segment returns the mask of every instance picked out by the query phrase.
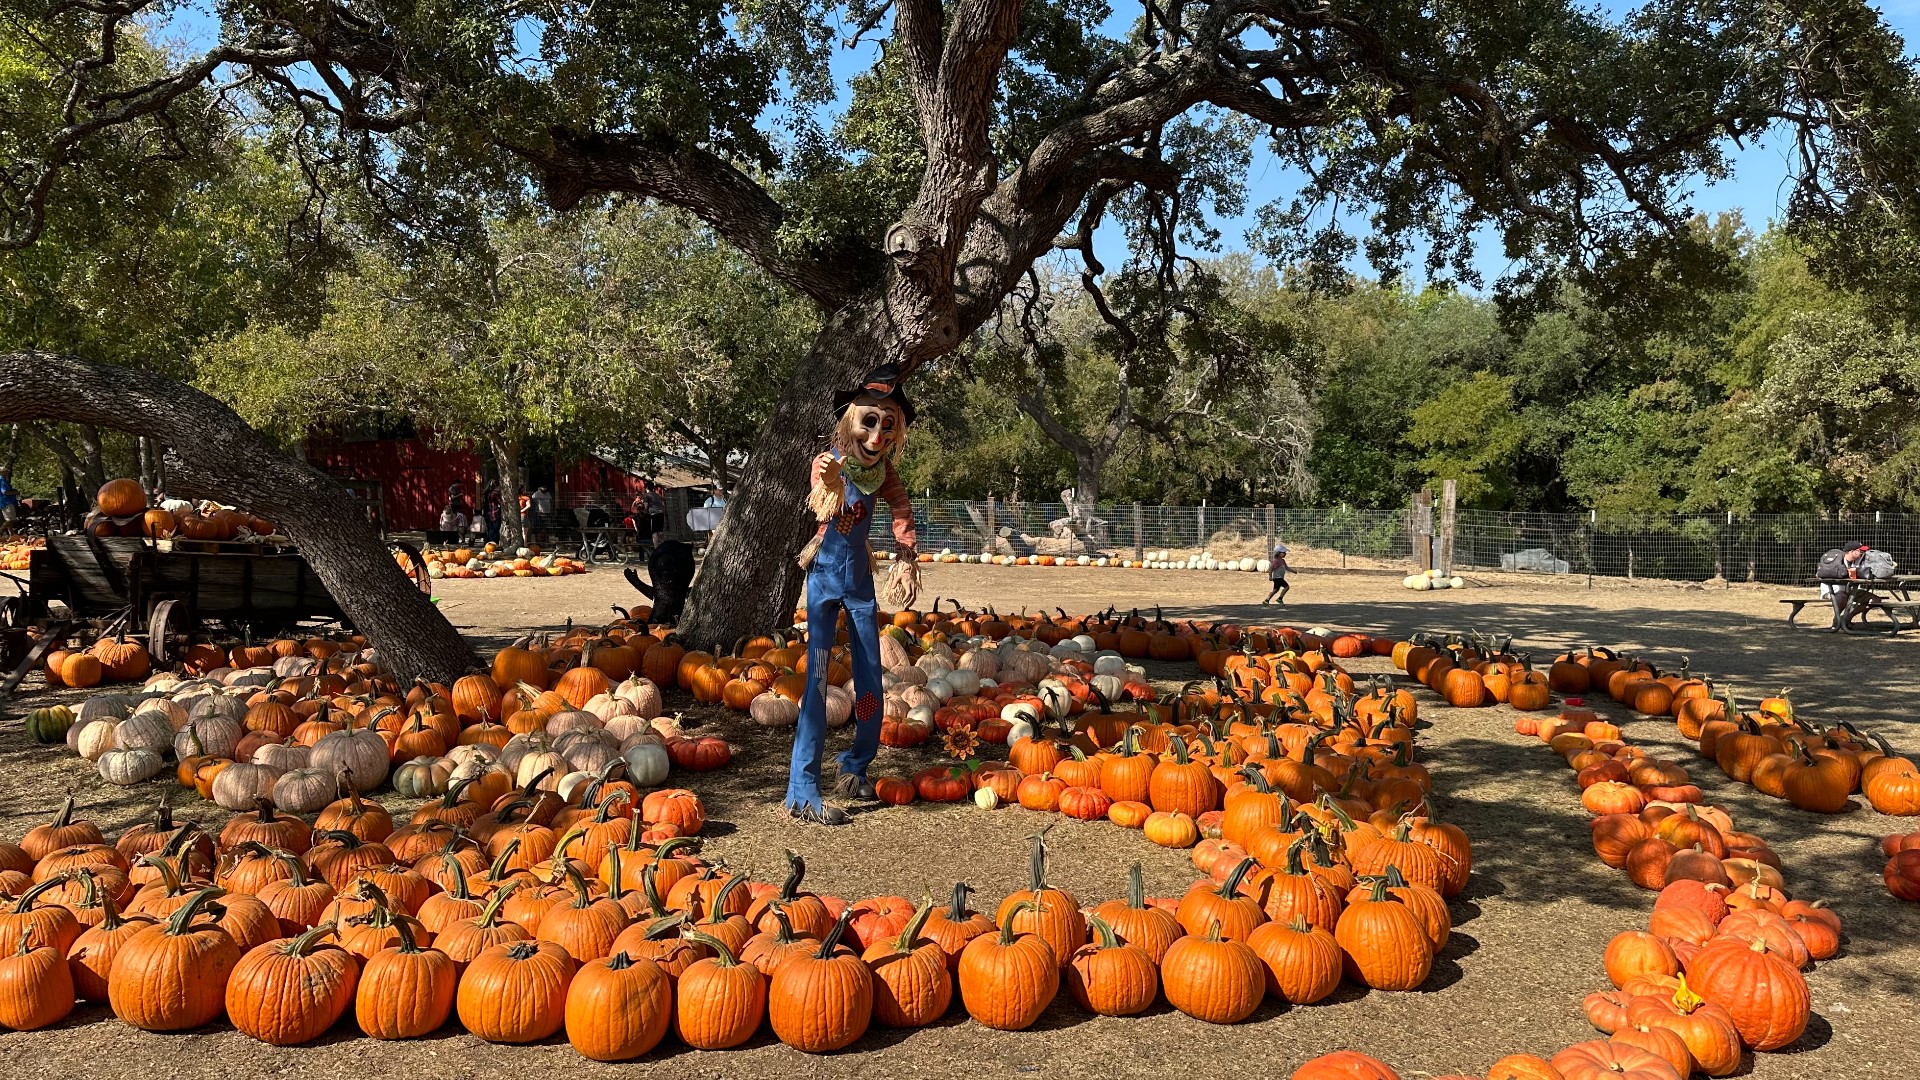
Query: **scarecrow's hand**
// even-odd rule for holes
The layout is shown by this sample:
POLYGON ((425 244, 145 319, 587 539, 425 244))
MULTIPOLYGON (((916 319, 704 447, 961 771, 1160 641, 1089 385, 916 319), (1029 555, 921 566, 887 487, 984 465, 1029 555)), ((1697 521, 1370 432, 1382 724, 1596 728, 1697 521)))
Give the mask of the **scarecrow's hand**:
POLYGON ((843 499, 842 463, 828 454, 822 454, 815 462, 815 479, 808 498, 808 505, 818 521, 825 522, 841 511, 843 499))

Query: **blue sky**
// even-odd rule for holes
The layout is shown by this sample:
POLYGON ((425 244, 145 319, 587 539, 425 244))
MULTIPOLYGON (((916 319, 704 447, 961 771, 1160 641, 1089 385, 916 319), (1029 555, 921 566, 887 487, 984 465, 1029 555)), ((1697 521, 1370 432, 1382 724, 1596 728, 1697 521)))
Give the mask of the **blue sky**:
MULTIPOLYGON (((1733 175, 1715 184, 1702 179, 1693 184, 1691 203, 1694 209, 1711 215, 1737 209, 1756 230, 1781 214, 1788 191, 1792 142, 1783 136, 1746 144, 1729 152, 1733 175)), ((1242 250, 1256 210, 1269 202, 1289 200, 1303 179, 1298 172, 1264 151, 1257 154, 1248 177, 1248 212, 1238 218, 1221 220, 1222 243, 1229 250, 1242 250)), ((207 10, 194 2, 177 9, 164 37, 188 49, 203 49, 216 39, 219 26, 207 10)), ((1891 26, 1906 40, 1910 56, 1920 49, 1920 0, 1887 0, 1877 5, 1891 26)), ((868 41, 861 48, 839 54, 833 69, 842 84, 871 65, 878 48, 868 41)), ((1496 244, 1481 243, 1478 268, 1490 285, 1506 271, 1507 262, 1496 244)), ((1109 0, 1117 11, 1109 32, 1119 32, 1136 14, 1140 5, 1124 0, 1109 0)), ((1617 14, 1638 6, 1621 0, 1600 0, 1600 8, 1617 14)), ((1349 228, 1362 229, 1365 222, 1351 222, 1349 228)), ((1102 239, 1103 246, 1112 247, 1118 242, 1102 239)))

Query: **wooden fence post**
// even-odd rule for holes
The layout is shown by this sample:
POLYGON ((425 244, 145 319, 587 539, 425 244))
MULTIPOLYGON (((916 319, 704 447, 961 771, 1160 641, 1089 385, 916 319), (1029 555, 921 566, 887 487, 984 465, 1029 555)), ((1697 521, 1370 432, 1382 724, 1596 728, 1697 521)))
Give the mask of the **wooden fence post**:
POLYGON ((1422 489, 1413 495, 1409 525, 1416 569, 1423 571, 1433 569, 1433 518, 1432 495, 1430 489, 1422 489))
POLYGON ((996 498, 990 494, 986 501, 985 535, 983 539, 983 550, 998 554, 998 544, 996 506, 996 498))
POLYGON ((1133 503, 1133 561, 1140 561, 1144 559, 1143 538, 1143 511, 1142 504, 1137 501, 1133 503))
POLYGON ((1443 481, 1441 516, 1439 532, 1440 548, 1439 567, 1445 575, 1452 576, 1456 520, 1457 480, 1449 479, 1443 481))

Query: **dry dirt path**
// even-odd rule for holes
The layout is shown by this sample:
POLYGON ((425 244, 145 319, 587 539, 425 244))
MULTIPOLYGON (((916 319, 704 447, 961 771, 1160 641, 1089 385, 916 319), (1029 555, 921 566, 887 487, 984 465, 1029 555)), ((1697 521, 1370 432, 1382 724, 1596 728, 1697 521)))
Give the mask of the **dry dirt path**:
MULTIPOLYGON (((1577 1002, 1604 983, 1600 951, 1615 932, 1643 926, 1652 898, 1593 857, 1571 774, 1536 741, 1513 734, 1509 709, 1451 710, 1425 695, 1431 727, 1419 736, 1445 813, 1471 834, 1477 859, 1473 884, 1453 905, 1457 931, 1426 986, 1412 994, 1342 991, 1330 1002, 1303 1008, 1265 1007, 1247 1024, 1216 1029, 1161 1007, 1144 1018, 1110 1021, 1058 1004, 1028 1033, 988 1032, 955 1013, 935 1028, 909 1034, 876 1030, 846 1054, 807 1060, 764 1035, 739 1052, 695 1054, 671 1045, 635 1066, 586 1063, 560 1040, 525 1048, 491 1047, 456 1030, 407 1044, 375 1044, 344 1024, 316 1046, 270 1049, 221 1026, 185 1036, 147 1036, 89 1008, 49 1032, 0 1035, 12 1076, 107 1077, 186 1071, 195 1078, 598 1075, 757 1078, 980 1074, 1070 1077, 1285 1075, 1304 1058, 1349 1045, 1383 1057, 1409 1078, 1482 1071, 1501 1053, 1545 1052, 1590 1035, 1577 1002)), ((1257 606, 1265 582, 1253 574, 932 566, 926 593, 1009 610, 1055 604, 1071 612, 1161 602, 1169 615, 1346 627, 1398 634, 1424 628, 1507 629, 1538 656, 1584 642, 1625 645, 1666 664, 1690 654, 1696 668, 1750 693, 1792 685, 1802 708, 1823 719, 1850 719, 1885 729, 1904 750, 1920 744, 1904 717, 1920 683, 1920 641, 1788 633, 1775 601, 1792 589, 1721 589, 1487 578, 1488 588, 1414 595, 1385 573, 1303 571, 1285 610, 1257 606)), ((1817 1020, 1792 1052, 1762 1056, 1750 1074, 1763 1080, 1909 1080, 1920 1075, 1912 972, 1920 968, 1920 916, 1883 892, 1874 842, 1886 832, 1914 827, 1862 809, 1830 819, 1804 813, 1728 781, 1679 740, 1670 722, 1619 717, 1630 740, 1682 763, 1738 823, 1774 842, 1796 894, 1829 897, 1848 923, 1847 949, 1810 977, 1817 1020)), ((691 714, 738 745, 734 766, 696 782, 709 807, 712 853, 772 877, 784 846, 807 854, 816 888, 846 894, 941 892, 960 876, 990 901, 1024 885, 1026 837, 1043 819, 1026 811, 919 806, 863 813, 845 830, 800 829, 776 812, 788 743, 716 709, 691 714)), ((441 583, 443 610, 475 638, 492 640, 574 619, 599 622, 636 597, 616 572, 556 580, 441 583)), ((107 789, 75 757, 26 744, 11 724, 0 729, 0 766, 11 778, 0 801, 0 836, 15 836, 72 787, 110 833, 152 804, 159 788, 107 789)), ((1134 832, 1060 819, 1051 833, 1052 881, 1090 904, 1120 893, 1127 864, 1142 862, 1151 893, 1177 893, 1195 876, 1184 854, 1156 849, 1134 832)), ((885 751, 877 769, 904 774, 935 760, 924 752, 885 751)), ((221 818, 207 803, 192 805, 186 817, 221 818)))

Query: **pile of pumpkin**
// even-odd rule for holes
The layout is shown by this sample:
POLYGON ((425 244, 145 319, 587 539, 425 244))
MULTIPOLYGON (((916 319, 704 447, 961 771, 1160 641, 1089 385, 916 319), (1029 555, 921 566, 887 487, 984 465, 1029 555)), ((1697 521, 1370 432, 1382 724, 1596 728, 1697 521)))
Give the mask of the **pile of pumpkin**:
MULTIPOLYGON (((426 550, 422 552, 428 576, 433 579, 518 578, 564 576, 585 573, 589 570, 583 562, 553 553, 544 553, 536 546, 521 547, 510 553, 501 551, 494 543, 489 542, 480 547, 464 547, 426 550)), ((395 560, 408 569, 412 560, 404 552, 395 552, 395 560)))
POLYGON ((0 543, 0 570, 15 571, 26 571, 30 569, 31 552, 45 547, 45 538, 9 538, 0 543))
POLYGON ((128 641, 124 635, 102 636, 84 650, 54 649, 43 660, 42 672, 49 687, 89 688, 105 683, 131 683, 146 679, 152 669, 148 651, 141 645, 128 641))
MULTIPOLYGON (((620 771, 641 788, 660 786, 674 766, 697 771, 724 766, 732 753, 723 739, 685 734, 665 712, 657 685, 630 674, 617 682, 590 661, 615 659, 629 650, 618 636, 596 638, 603 646, 508 647, 495 655, 492 673, 464 676, 450 687, 421 682, 402 690, 361 641, 291 640, 234 648, 219 668, 209 656, 189 656, 191 672, 154 674, 136 694, 95 694, 73 712, 60 705, 31 712, 27 730, 39 742, 64 742, 114 784, 137 784, 163 773, 171 756, 178 784, 230 810, 246 809, 264 796, 297 813, 318 810, 346 789, 365 794, 389 782, 406 798, 432 798, 466 784, 491 799, 512 786, 569 791, 620 771)), ((605 633, 626 635, 631 628, 615 626, 605 633)))
POLYGON ((1136 866, 1129 895, 1084 911, 1076 897, 1046 884, 1044 842, 1036 835, 1029 888, 1003 900, 994 918, 972 910, 964 883, 944 907, 887 895, 851 902, 806 891, 799 857, 780 886, 756 882, 693 854, 686 838, 659 839, 661 823, 696 833, 704 816, 691 792, 639 792, 617 780, 568 799, 507 795, 491 810, 462 799, 425 804, 401 827, 376 805, 350 796, 324 809, 312 826, 271 806, 232 818, 217 836, 161 816, 108 843, 94 824, 72 818, 72 806, 0 851, 0 984, 0 1024, 17 1029, 43 1028, 69 1014, 76 999, 107 1004, 122 1021, 149 1031, 187 1031, 226 1015, 241 1032, 278 1046, 312 1041, 349 1013, 371 1038, 423 1037, 455 1018, 476 1037, 499 1043, 533 1042, 561 1032, 587 1058, 628 1061, 657 1047, 669 1031, 692 1049, 734 1048, 768 1025, 779 1039, 808 1053, 841 1050, 874 1025, 919 1028, 945 1015, 956 997, 977 1023, 1007 1031, 1030 1027, 1064 987, 1084 1009, 1108 1015, 1135 1015, 1160 998, 1204 1021, 1243 1020, 1268 995, 1299 1002, 1323 999, 1347 970, 1368 979, 1389 970, 1402 982, 1430 936, 1415 911, 1446 910, 1437 895, 1387 874, 1360 886, 1331 932, 1305 919, 1337 902, 1326 877, 1300 874, 1301 886, 1246 893, 1254 878, 1244 863, 1223 882, 1203 881, 1178 900, 1145 900, 1136 866), (1287 923, 1266 916, 1281 902, 1296 907, 1287 923))
POLYGON ((178 538, 219 542, 274 536, 277 526, 257 515, 208 501, 197 505, 183 501, 169 501, 165 506, 150 507, 147 493, 138 480, 122 478, 110 480, 97 491, 95 509, 84 526, 94 536, 130 536, 164 539, 178 538))
POLYGON ((1523 712, 1539 711, 1552 707, 1552 685, 1548 676, 1532 669, 1528 658, 1510 653, 1503 642, 1474 634, 1463 640, 1417 635, 1391 645, 1390 656, 1394 665, 1443 698, 1451 707, 1476 708, 1501 703, 1523 712))
POLYGON ((1775 1051, 1797 1040, 1809 1020, 1809 995, 1801 969, 1837 953, 1840 944, 1841 920, 1821 904, 1792 899, 1786 890, 1779 859, 1762 838, 1737 830, 1728 811, 1709 805, 1679 766, 1651 758, 1622 740, 1618 728, 1586 708, 1571 708, 1533 731, 1576 770, 1584 807, 1594 815, 1591 828, 1596 855, 1642 887, 1660 891, 1647 930, 1620 933, 1608 945, 1604 965, 1616 990, 1589 995, 1583 1006, 1590 1021, 1619 1040, 1665 1057, 1684 1076, 1687 1063, 1710 1076, 1727 1076, 1740 1066, 1742 1049, 1775 1051))
MULTIPOLYGON (((1672 716, 1681 732, 1729 778, 1802 809, 1823 813, 1842 813, 1852 808, 1852 794, 1861 793, 1876 812, 1895 817, 1920 817, 1920 764, 1896 752, 1883 735, 1864 733, 1846 721, 1827 728, 1799 715, 1785 691, 1762 699, 1754 711, 1741 711, 1730 692, 1715 697, 1710 681, 1690 676, 1685 663, 1677 674, 1663 674, 1650 662, 1622 657, 1609 649, 1589 649, 1585 654, 1569 654, 1557 660, 1551 678, 1563 678, 1572 693, 1602 688, 1616 701, 1644 716, 1672 716)), ((1883 880, 1892 896, 1920 902, 1920 855, 1901 854, 1920 845, 1920 834, 1893 834, 1882 840, 1883 880)))

